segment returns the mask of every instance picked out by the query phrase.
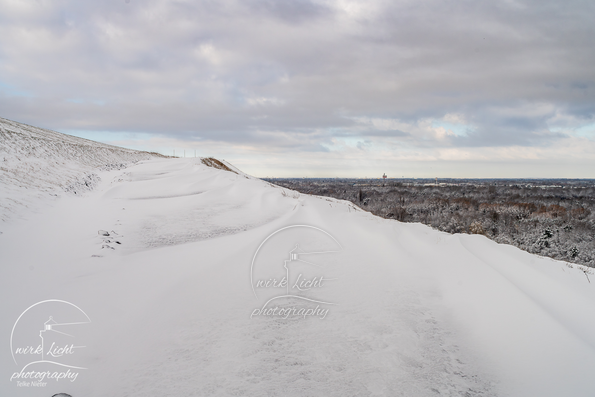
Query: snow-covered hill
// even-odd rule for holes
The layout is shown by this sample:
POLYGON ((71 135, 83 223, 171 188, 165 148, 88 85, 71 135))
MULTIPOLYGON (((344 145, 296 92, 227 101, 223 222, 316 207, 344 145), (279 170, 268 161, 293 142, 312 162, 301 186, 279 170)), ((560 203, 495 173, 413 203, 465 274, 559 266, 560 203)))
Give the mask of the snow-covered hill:
POLYGON ((47 200, 65 193, 78 194, 91 190, 97 182, 96 169, 124 168, 128 164, 142 160, 164 157, 158 154, 136 151, 100 143, 0 118, 0 220, 5 221, 20 215, 24 206, 36 208, 40 201, 47 200))
MULTIPOLYGON (((48 396, 62 392, 76 396, 595 396, 595 287, 583 269, 535 256, 479 236, 443 234, 420 224, 407 224, 377 218, 342 201, 299 194, 245 175, 228 164, 215 169, 213 160, 195 159, 145 159, 127 168, 95 171, 100 179, 94 189, 83 196, 63 195, 35 214, 2 225, 0 240, 0 344, 0 396, 48 396), (42 335, 45 357, 35 351, 42 335), (51 337, 60 341, 52 351, 51 337), (55 381, 55 374, 68 374, 55 381)), ((56 161, 50 148, 37 166, 56 161)))

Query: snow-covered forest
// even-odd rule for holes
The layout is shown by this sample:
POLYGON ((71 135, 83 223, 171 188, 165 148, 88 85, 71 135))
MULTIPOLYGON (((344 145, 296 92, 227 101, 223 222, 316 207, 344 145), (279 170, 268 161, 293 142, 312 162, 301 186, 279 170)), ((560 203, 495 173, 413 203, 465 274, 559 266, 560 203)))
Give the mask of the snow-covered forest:
POLYGON ((569 262, 595 267, 595 180, 469 180, 459 179, 437 180, 389 179, 385 181, 374 179, 296 179, 268 179, 269 182, 305 193, 347 200, 376 215, 405 222, 419 222, 445 232, 456 233, 482 234, 499 243, 511 244, 528 252, 569 262))

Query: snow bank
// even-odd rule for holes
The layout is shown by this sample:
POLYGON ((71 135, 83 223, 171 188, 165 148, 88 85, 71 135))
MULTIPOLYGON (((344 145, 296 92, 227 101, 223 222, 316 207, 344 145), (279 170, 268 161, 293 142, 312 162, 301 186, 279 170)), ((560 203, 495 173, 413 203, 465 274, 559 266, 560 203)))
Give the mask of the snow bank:
MULTIPOLYGON (((0 396, 47 396, 61 392, 75 396, 233 396, 594 396, 595 380, 590 371, 595 367, 595 291, 583 269, 528 254, 512 247, 496 244, 481 236, 449 235, 418 224, 406 224, 377 218, 342 201, 300 194, 235 172, 209 167, 200 159, 157 159, 138 163, 125 169, 95 170, 101 180, 83 199, 66 194, 39 213, 4 225, 0 239, 0 315, 5 325, 0 330, 0 340, 7 347, 17 332, 29 331, 34 342, 51 312, 41 312, 43 323, 14 324, 28 307, 49 298, 70 302, 83 309, 92 321, 84 326, 84 346, 72 357, 81 368, 76 380, 47 381, 45 386, 20 386, 10 377, 36 356, 13 356, 6 348, 0 357, 0 396), (254 287, 252 275, 263 278, 291 275, 292 284, 305 274, 324 276, 324 285, 313 283, 302 291, 254 287), (302 310, 303 315, 264 315, 271 295, 279 310, 302 310), (306 315, 308 310, 326 310, 325 315, 306 315)), ((49 148, 39 164, 55 161, 49 148)), ((37 364, 41 368, 54 368, 50 363, 37 364)), ((71 330, 79 338, 80 328, 71 330)))
POLYGON ((22 213, 23 207, 33 206, 34 209, 44 201, 66 193, 80 195, 93 189, 98 184, 97 169, 121 169, 132 163, 142 160, 164 157, 155 153, 140 152, 104 144, 0 118, 0 220, 5 221, 22 213))

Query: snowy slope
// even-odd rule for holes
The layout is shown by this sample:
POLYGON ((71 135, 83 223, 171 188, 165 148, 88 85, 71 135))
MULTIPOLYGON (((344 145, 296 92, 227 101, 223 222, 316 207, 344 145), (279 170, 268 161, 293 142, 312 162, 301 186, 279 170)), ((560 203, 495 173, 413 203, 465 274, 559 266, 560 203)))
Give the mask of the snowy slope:
POLYGON ((19 215, 23 207, 32 206, 36 208, 38 203, 65 193, 80 194, 91 189, 98 182, 95 170, 99 167, 106 168, 124 168, 126 164, 145 159, 158 158, 163 156, 153 153, 141 152, 108 145, 0 118, 0 220, 5 221, 19 215))
MULTIPOLYGON (((350 203, 299 194, 244 175, 206 166, 200 159, 163 159, 143 161, 122 170, 97 171, 100 181, 83 199, 66 194, 39 213, 4 225, 0 237, 0 315, 4 318, 0 338, 5 347, 0 358, 0 396, 48 396, 62 391, 77 396, 590 396, 595 395, 595 288, 583 271, 475 236, 442 234, 425 226, 380 219, 353 207, 350 203), (49 298, 70 302, 83 309, 91 321, 86 327, 85 349, 73 357, 83 368, 76 380, 49 380, 45 386, 18 386, 12 376, 35 357, 12 357, 9 343, 24 326, 17 321, 28 307, 49 298), (254 279, 281 276, 290 251, 312 263, 300 262, 300 274, 323 275, 325 284, 306 291, 291 291, 293 298, 282 298, 285 288, 254 288, 254 279), (271 298, 283 309, 316 309, 320 315, 279 317, 254 314, 271 298)), ((51 363, 34 364, 53 372, 51 363)), ((34 323, 28 329, 38 332, 34 323)))

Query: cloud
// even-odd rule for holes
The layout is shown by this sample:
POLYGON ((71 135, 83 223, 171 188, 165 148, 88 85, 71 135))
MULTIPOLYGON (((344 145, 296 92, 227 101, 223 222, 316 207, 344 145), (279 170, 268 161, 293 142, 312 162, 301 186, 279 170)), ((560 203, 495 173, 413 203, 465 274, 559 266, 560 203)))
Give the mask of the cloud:
POLYGON ((268 153, 314 153, 335 148, 334 137, 347 136, 374 142, 365 151, 378 150, 382 146, 391 150, 426 151, 451 148, 555 147, 563 142, 581 138, 577 130, 595 121, 595 54, 593 50, 595 4, 581 1, 475 1, 401 0, 397 1, 307 0, 280 2, 269 0, 173 1, 141 0, 100 2, 0 0, 0 107, 3 117, 58 130, 146 133, 154 137, 192 142, 217 142, 241 148, 266 145, 268 153))
POLYGON ((332 15, 332 10, 324 4, 306 0, 281 1, 267 0, 250 0, 242 3, 246 9, 249 17, 254 17, 255 14, 265 18, 270 17, 278 19, 282 22, 292 24, 297 24, 307 22, 313 19, 328 17, 332 15))

